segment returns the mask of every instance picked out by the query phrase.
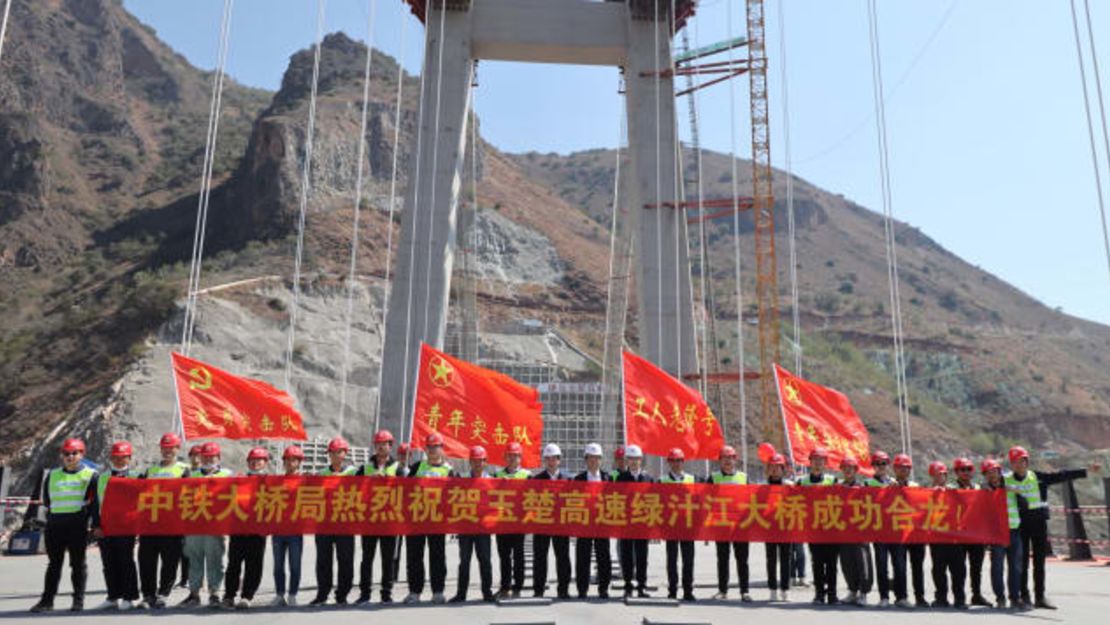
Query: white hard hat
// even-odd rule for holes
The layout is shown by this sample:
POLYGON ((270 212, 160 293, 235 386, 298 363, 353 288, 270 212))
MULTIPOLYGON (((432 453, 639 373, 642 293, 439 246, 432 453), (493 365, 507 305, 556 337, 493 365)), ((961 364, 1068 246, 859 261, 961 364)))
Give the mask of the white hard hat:
POLYGON ((638 445, 632 444, 627 446, 626 447, 626 458, 643 458, 643 453, 641 449, 638 445))
POLYGON ((545 458, 550 457, 561 457, 562 453, 560 448, 557 444, 551 443, 545 446, 541 455, 545 458))
POLYGON ((585 446, 584 455, 587 456, 603 456, 603 452, 602 448, 599 444, 595 443, 590 443, 585 446))

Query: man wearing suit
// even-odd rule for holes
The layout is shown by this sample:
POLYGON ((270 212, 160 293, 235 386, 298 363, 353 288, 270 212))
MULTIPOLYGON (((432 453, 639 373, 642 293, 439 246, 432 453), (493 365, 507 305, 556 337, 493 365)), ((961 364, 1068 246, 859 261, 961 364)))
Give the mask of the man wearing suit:
MULTIPOLYGON (((542 597, 546 589, 549 545, 553 547, 555 553, 557 580, 557 598, 562 599, 569 599, 569 587, 571 579, 571 567, 569 549, 569 538, 565 536, 553 536, 536 534, 533 541, 533 589, 535 597, 542 597)), ((561 460, 561 449, 554 443, 545 446, 542 453, 544 469, 530 478, 540 480, 568 480, 572 478, 559 468, 561 460)))
MULTIPOLYGON (((579 537, 576 542, 575 553, 575 579, 579 599, 585 598, 588 593, 591 565, 591 554, 595 554, 598 565, 598 597, 606 600, 611 579, 611 565, 610 544, 608 538, 585 538, 579 537)), ((590 443, 585 448, 586 469, 574 477, 574 481, 599 482, 609 482, 613 479, 610 474, 601 470, 602 455, 602 447, 596 443, 590 443)))
MULTIPOLYGON (((628 597, 632 595, 633 578, 636 582, 636 593, 638 597, 645 598, 649 596, 646 591, 648 551, 648 541, 643 539, 621 539, 620 544, 620 559, 623 579, 625 583, 624 596, 628 597)), ((628 445, 626 449, 625 458, 628 468, 617 477, 616 482, 641 482, 652 483, 656 480, 642 469, 643 459, 643 453, 638 445, 628 445)))

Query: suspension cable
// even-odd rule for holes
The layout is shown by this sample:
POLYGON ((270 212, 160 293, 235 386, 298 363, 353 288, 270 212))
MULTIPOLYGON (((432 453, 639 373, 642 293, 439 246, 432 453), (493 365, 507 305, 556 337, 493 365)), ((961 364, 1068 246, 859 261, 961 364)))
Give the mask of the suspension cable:
POLYGON ((345 324, 345 334, 342 367, 342 380, 340 391, 339 435, 343 436, 347 401, 347 391, 350 369, 352 324, 354 309, 354 296, 356 277, 361 205, 363 194, 363 177, 366 148, 366 136, 371 78, 371 69, 373 54, 376 0, 369 0, 369 8, 367 50, 364 77, 363 96, 356 166, 356 176, 351 243, 350 262, 347 285, 345 324))
MULTIPOLYGON (((622 108, 619 124, 618 139, 615 151, 613 194, 611 215, 609 267, 607 285, 605 331, 603 343, 602 376, 602 387, 606 402, 612 401, 616 405, 616 399, 619 395, 613 380, 614 372, 611 366, 612 359, 611 346, 619 352, 623 351, 624 324, 626 311, 626 300, 622 299, 620 307, 622 316, 618 325, 620 332, 619 341, 610 341, 611 332, 614 332, 611 315, 614 303, 614 291, 618 279, 628 282, 628 267, 625 261, 624 237, 630 234, 626 221, 624 229, 618 235, 621 170, 621 150, 625 143, 627 128, 627 110, 622 108), (621 271, 620 276, 615 273, 621 271)), ((623 362, 623 354, 616 354, 617 362, 623 362)), ((617 366, 617 372, 623 371, 623 366, 617 366)), ((613 419, 620 417, 619 409, 613 419)), ((615 427, 612 439, 616 438, 615 427)), ((608 417, 608 403, 605 409, 608 417)), ((623 296, 625 287, 621 286, 623 296)))
MULTIPOLYGON (((1090 104, 1090 99, 1075 4, 1075 0, 1070 2, 1077 57, 1080 73, 1092 163, 1094 172, 1100 220, 1107 263, 1110 269, 1110 239, 1108 235, 1105 203, 1090 104)), ((1108 163, 1110 168, 1110 136, 1107 132, 1107 125, 1099 70, 1094 38, 1090 20, 1089 4, 1084 0, 1089 42, 1101 121, 1101 126, 1108 163)))
MULTIPOLYGON (((737 323, 737 353, 739 376, 738 386, 740 405, 741 451, 743 471, 748 472, 747 402, 744 381, 745 355, 743 319, 742 270, 740 243, 741 232, 740 227, 740 212, 738 194, 738 163, 736 153, 736 106, 735 81, 729 80, 730 155, 731 177, 731 195, 733 202, 733 239, 735 270, 735 280, 737 323)), ((728 40, 733 41, 733 0, 728 0, 727 7, 728 40)), ((735 73, 735 63, 734 48, 730 47, 728 53, 729 74, 735 73)))
POLYGON ((786 178, 786 197, 788 228, 789 260, 790 264, 789 275, 791 291, 793 335, 794 371, 795 375, 802 376, 802 353, 800 319, 799 293, 797 271, 796 228, 795 221, 794 188, 791 152, 787 60, 787 55, 784 1, 780 0, 778 4, 780 67, 780 77, 782 96, 782 121, 786 178))
POLYGON ((301 293, 300 285, 303 257, 304 235, 308 198, 311 182, 311 163, 313 154, 316 110, 320 61, 327 0, 317 0, 316 34, 311 89, 307 124, 298 218, 293 281, 293 300, 290 313, 285 360, 284 382, 286 391, 291 391, 291 380, 296 329, 301 293))
POLYGON ((0 18, 0 60, 2 60, 2 56, 3 48, 12 1, 13 0, 6 0, 5 6, 2 18, 0 18))
MULTIPOLYGON (((683 335, 683 310, 689 310, 692 305, 692 291, 681 289, 683 272, 686 273, 688 287, 690 283, 690 271, 688 241, 684 241, 685 225, 682 203, 685 197, 684 190, 680 183, 683 165, 682 150, 674 107, 675 98, 669 95, 672 106, 672 112, 668 117, 667 128, 669 136, 673 141, 672 154, 673 160, 672 167, 674 198, 674 209, 672 213, 674 220, 674 256, 673 261, 675 269, 674 289, 675 309, 676 376, 681 380, 684 372, 683 335), (687 262, 682 262, 682 250, 685 246, 687 262)), ((677 24, 673 2, 668 5, 669 26, 666 47, 669 72, 673 79, 675 72, 675 64, 673 50, 673 43, 676 33, 677 24)), ((693 335, 695 360, 693 364, 696 371, 697 365, 697 343, 693 335)))
MULTIPOLYGON (((661 142, 661 73, 659 23, 660 15, 659 2, 654 2, 654 11, 653 30, 654 80, 655 92, 654 96, 655 108, 655 165, 656 229, 655 254, 656 264, 662 261, 662 210, 664 199, 662 195, 661 142)), ((656 269, 657 307, 656 331, 657 337, 657 351, 656 358, 660 360, 663 353, 663 281, 661 268, 657 265, 656 269)))

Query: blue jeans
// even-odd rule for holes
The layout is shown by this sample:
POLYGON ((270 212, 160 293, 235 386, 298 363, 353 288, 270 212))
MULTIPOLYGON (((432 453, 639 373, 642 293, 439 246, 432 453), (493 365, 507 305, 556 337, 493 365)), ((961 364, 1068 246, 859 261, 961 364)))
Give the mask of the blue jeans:
POLYGON ((273 576, 277 595, 286 595, 285 561, 286 553, 288 553, 289 571, 289 582, 288 593, 291 597, 298 593, 300 583, 303 542, 303 537, 299 535, 287 536, 280 536, 274 535, 272 539, 272 551, 274 563, 273 576))
POLYGON ((791 570, 794 577, 798 579, 804 579, 806 575, 806 566, 805 543, 795 543, 793 546, 793 560, 791 570))
POLYGON ((991 545, 991 574, 992 588, 998 600, 1004 599, 1008 587, 1010 602, 1019 600, 1021 596, 1021 576, 1022 568, 1025 562, 1021 535, 1019 529, 1010 529, 1010 546, 991 545), (1008 573, 1008 584, 1004 582, 1004 577, 1008 573))

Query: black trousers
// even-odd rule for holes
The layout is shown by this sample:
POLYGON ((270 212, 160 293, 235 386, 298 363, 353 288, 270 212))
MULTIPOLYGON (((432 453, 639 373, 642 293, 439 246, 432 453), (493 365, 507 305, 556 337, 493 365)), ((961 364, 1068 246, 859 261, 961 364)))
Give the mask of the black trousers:
POLYGON ((360 579, 359 583, 360 594, 365 597, 370 596, 373 575, 372 570, 376 550, 380 550, 381 563, 380 567, 381 575, 381 596, 383 600, 392 600, 392 589, 394 581, 394 566, 393 559, 396 547, 397 536, 361 536, 361 543, 360 579))
POLYGON ((48 560, 48 566, 45 574, 42 601, 46 603, 52 603, 57 593, 65 557, 68 552, 70 565, 74 601, 83 600, 85 593, 87 577, 86 551, 88 531, 85 523, 65 523, 47 524, 45 531, 45 541, 48 560))
POLYGON ((1020 527, 1020 533, 1023 544, 1023 563, 1021 575, 1021 592, 1023 600, 1030 601, 1029 586, 1029 571, 1030 567, 1029 558, 1032 557, 1034 596, 1037 600, 1045 598, 1045 564, 1048 551, 1047 528, 1047 521, 1038 519, 1022 519, 1020 527))
POLYGON ((433 594, 443 593, 445 588, 446 570, 445 535, 414 535, 408 537, 406 544, 406 567, 408 588, 411 593, 419 594, 423 591, 425 583, 425 569, 424 562, 425 542, 428 548, 430 567, 430 586, 433 594))
POLYGON ((134 601, 139 598, 138 577, 135 559, 135 552, 136 536, 114 536, 99 538, 98 545, 100 551, 107 593, 107 601, 122 600, 134 601))
POLYGON ((575 578, 578 597, 585 597, 588 593, 591 569, 591 555, 596 557, 598 573, 598 590, 599 596, 607 596, 611 580, 612 567, 609 538, 577 538, 575 548, 575 578))
POLYGON ((962 545, 935 544, 930 546, 932 565, 932 576, 934 584, 936 601, 943 605, 948 603, 948 594, 950 587, 953 597, 953 604, 958 605, 966 604, 965 584, 966 576, 966 564, 964 550, 962 545))
POLYGON ((968 575, 972 596, 974 598, 982 597, 982 572, 987 548, 983 545, 961 545, 960 548, 961 553, 960 557, 965 560, 968 568, 968 575))
POLYGON ((566 596, 569 592, 569 588, 571 581, 571 564, 569 546, 569 538, 564 536, 550 536, 536 534, 533 538, 533 590, 536 596, 542 596, 546 588, 548 565, 549 545, 555 553, 557 581, 557 592, 560 597, 566 596))
MULTIPOLYGON (((179 582, 179 585, 183 586, 187 585, 188 581, 189 569, 189 559, 186 557, 181 557, 180 562, 181 578, 179 582)), ((182 550, 183 552, 184 539, 182 536, 182 550)))
POLYGON ((837 560, 839 552, 839 546, 835 544, 828 544, 810 543, 810 555, 812 563, 812 573, 816 597, 823 598, 837 598, 837 560))
POLYGON ((513 591, 518 592, 523 588, 524 582, 525 559, 524 554, 524 536, 520 534, 499 534, 496 538, 501 580, 500 587, 501 591, 513 591))
POLYGON ((748 562, 749 550, 749 544, 745 542, 716 542, 716 554, 718 589, 723 593, 727 591, 730 581, 730 549, 736 563, 740 594, 747 594, 749 590, 749 579, 750 575, 748 562))
MULTIPOLYGON (((876 543, 872 545, 874 554, 874 580, 879 592, 880 599, 889 600, 892 588, 891 570, 893 569, 895 576, 899 575, 898 570, 898 563, 895 561, 898 545, 876 543)), ((904 562, 903 561, 900 574, 904 579, 905 571, 904 562)), ((904 592, 905 582, 902 578, 902 587, 904 592)))
POLYGON ((228 559, 225 577, 225 600, 233 599, 240 590, 240 579, 242 579, 241 592, 242 599, 252 600, 258 589, 262 578, 264 557, 266 546, 266 536, 248 535, 234 535, 229 538, 228 559))
POLYGON ((317 552, 315 569, 317 582, 317 598, 326 598, 331 592, 333 585, 333 574, 332 567, 333 557, 338 562, 337 583, 335 590, 335 596, 337 603, 346 603, 348 595, 353 587, 354 541, 354 536, 326 535, 317 535, 315 539, 317 552))
POLYGON ((925 584, 924 563, 926 552, 926 546, 923 544, 911 544, 906 546, 906 550, 909 556, 910 570, 915 599, 918 602, 925 602, 925 584))
MULTIPOLYGON (((765 549, 768 584, 769 590, 789 590, 791 577, 791 566, 793 554, 793 544, 785 543, 765 543, 765 549)), ((720 563, 720 554, 717 559, 720 563)), ((727 584, 727 572, 725 579, 727 584)))
POLYGON ((159 595, 164 596, 169 594, 175 583, 179 563, 182 559, 183 540, 182 536, 154 536, 146 535, 140 537, 138 553, 140 588, 143 597, 152 598, 159 595))
POLYGON ((620 561, 623 580, 625 584, 625 594, 631 593, 634 579, 638 590, 642 591, 646 590, 648 551, 648 541, 640 539, 624 539, 619 542, 620 548, 620 561))
POLYGON ((870 551, 866 544, 841 544, 838 549, 841 568, 843 572, 846 584, 850 592, 861 593, 867 593, 871 590, 870 551))
POLYGON ((694 541, 676 541, 670 540, 665 543, 666 551, 666 564, 669 595, 676 595, 679 581, 678 560, 680 553, 682 560, 681 580, 683 593, 692 593, 693 589, 694 557, 694 541))
POLYGON ((481 591, 483 599, 493 595, 492 584, 491 539, 489 534, 480 534, 476 535, 458 535, 460 560, 458 574, 457 595, 465 599, 469 588, 472 553, 477 555, 481 591))

